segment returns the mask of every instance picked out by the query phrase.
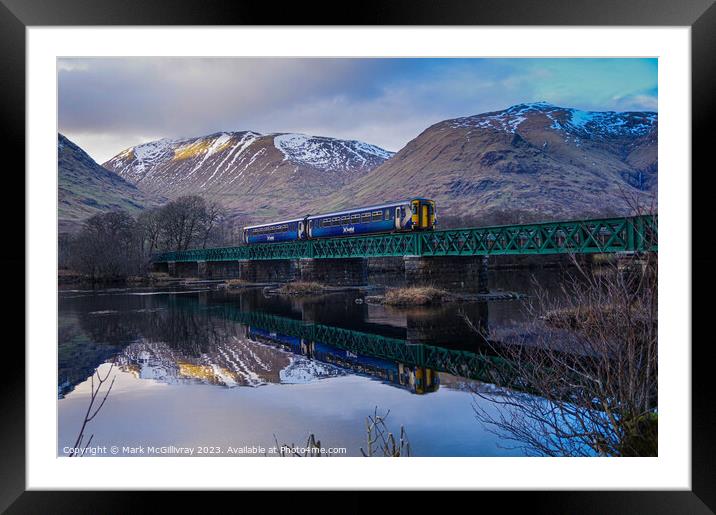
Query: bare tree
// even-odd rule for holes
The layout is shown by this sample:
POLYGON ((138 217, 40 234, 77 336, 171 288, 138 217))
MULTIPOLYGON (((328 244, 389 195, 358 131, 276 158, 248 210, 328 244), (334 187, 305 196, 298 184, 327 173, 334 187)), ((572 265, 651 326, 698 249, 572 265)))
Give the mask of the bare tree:
POLYGON ((159 249, 160 242, 160 238, 162 234, 162 227, 161 208, 151 208, 142 212, 138 217, 137 221, 143 232, 148 254, 150 256, 159 249))
POLYGON ((170 250, 185 250, 189 248, 196 236, 194 232, 199 220, 203 215, 204 202, 202 198, 197 196, 185 196, 170 202, 163 207, 161 211, 161 223, 163 232, 165 247, 170 250))
MULTIPOLYGON (((367 440, 366 451, 361 446, 360 451, 364 457, 373 457, 377 456, 390 457, 410 457, 411 448, 405 428, 401 425, 398 440, 386 425, 386 419, 390 413, 390 409, 383 415, 379 414, 376 406, 373 414, 366 417, 366 436, 367 440)), ((322 455, 321 441, 317 440, 314 434, 310 434, 304 447, 300 449, 294 445, 280 445, 274 433, 274 441, 281 457, 316 457, 322 455)))
POLYGON ((322 453, 322 449, 320 441, 316 439, 315 434, 310 434, 304 448, 300 448, 293 444, 279 444, 278 439, 274 433, 274 438, 275 446, 278 451, 279 456, 284 457, 321 457, 322 453))
POLYGON ((76 237, 72 240, 70 262, 74 269, 90 276, 93 280, 108 279, 119 279, 128 275, 139 273, 143 265, 142 234, 137 225, 136 221, 125 211, 115 211, 96 215, 88 219, 76 237))
POLYGON ((378 414, 378 408, 376 407, 373 414, 367 417, 366 422, 366 429, 367 441, 366 449, 361 448, 361 453, 366 457, 370 457, 374 456, 378 453, 385 457, 393 457, 410 456, 411 449, 405 428, 401 424, 400 433, 397 442, 393 433, 389 431, 385 421, 390 413, 390 409, 383 415, 378 414))
POLYGON ((505 335, 491 333, 491 350, 508 363, 512 373, 508 380, 498 381, 499 394, 474 387, 473 392, 488 403, 474 403, 476 416, 486 427, 530 454, 553 456, 654 456, 657 452, 657 378, 657 261, 655 252, 620 257, 601 267, 584 268, 577 259, 573 259, 574 271, 563 287, 562 298, 558 300, 539 295, 527 306, 531 321, 505 335))
POLYGON ((221 205, 212 201, 208 201, 197 195, 179 197, 161 208, 159 214, 159 222, 164 248, 168 250, 185 250, 189 248, 201 246, 205 247, 211 239, 225 214, 221 205))
POLYGON ((98 398, 104 384, 107 380, 114 366, 113 362, 104 377, 101 376, 98 370, 93 373, 91 377, 91 386, 90 401, 77 437, 69 456, 70 457, 78 456, 83 457, 95 434, 91 434, 83 448, 82 447, 85 435, 85 430, 89 422, 93 420, 104 405, 116 379, 116 376, 113 377, 111 382, 101 399, 98 406, 95 407, 95 402, 98 398), (95 388, 95 374, 97 377, 97 384, 95 388))
POLYGON ((213 201, 207 201, 205 205, 204 215, 201 221, 202 229, 201 227, 202 234, 202 248, 206 248, 207 244, 216 231, 222 221, 226 216, 224 208, 218 203, 213 201))

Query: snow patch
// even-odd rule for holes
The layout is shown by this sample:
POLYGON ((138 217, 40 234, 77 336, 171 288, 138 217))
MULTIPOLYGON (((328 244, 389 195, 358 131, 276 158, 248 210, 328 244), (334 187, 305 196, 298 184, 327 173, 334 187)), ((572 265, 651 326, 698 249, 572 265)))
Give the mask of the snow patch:
POLYGON ((299 355, 292 355, 288 366, 281 370, 279 374, 281 384, 307 384, 325 378, 346 375, 346 372, 333 365, 319 362, 299 355))
POLYGON ((381 148, 366 143, 353 140, 349 141, 323 137, 310 136, 302 134, 279 134, 274 136, 274 145, 284 156, 284 161, 288 160, 308 165, 319 169, 331 171, 341 171, 368 166, 377 166, 394 154, 381 148))
POLYGON ((595 136, 612 137, 632 137, 645 135, 655 126, 658 120, 658 113, 644 112, 617 112, 609 111, 601 112, 559 107, 544 101, 514 105, 502 111, 454 119, 448 122, 451 128, 475 128, 499 130, 510 133, 515 133, 523 122, 531 115, 538 114, 544 115, 550 122, 551 129, 568 133, 567 141, 574 141, 577 145, 581 143, 579 138, 588 139, 595 136))

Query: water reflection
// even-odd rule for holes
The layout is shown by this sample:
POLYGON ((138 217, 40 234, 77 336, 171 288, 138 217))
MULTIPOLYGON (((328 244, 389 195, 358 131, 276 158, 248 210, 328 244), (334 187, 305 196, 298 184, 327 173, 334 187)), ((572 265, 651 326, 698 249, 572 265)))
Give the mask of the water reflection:
POLYGON ((171 384, 186 383, 203 383, 227 386, 257 386, 269 383, 300 383, 349 374, 363 374, 420 395, 439 389, 439 372, 460 372, 469 377, 478 377, 476 350, 485 342, 461 319, 465 314, 477 325, 487 330, 488 307, 486 303, 428 309, 398 310, 355 302, 359 293, 340 293, 305 299, 267 295, 261 289, 235 293, 216 290, 157 292, 149 290, 122 290, 93 293, 71 291, 60 293, 59 396, 63 397, 104 362, 112 361, 138 378, 156 380, 171 384))
POLYGON ((523 343, 523 308, 519 301, 443 305, 429 308, 396 309, 363 302, 359 292, 344 292, 305 298, 274 296, 261 289, 234 291, 197 287, 174 290, 132 289, 93 291, 62 290, 59 301, 59 361, 58 446, 70 444, 76 440, 78 423, 86 411, 90 378, 95 369, 115 364, 117 381, 106 407, 93 423, 92 431, 103 444, 272 445, 275 431, 283 439, 302 441, 312 431, 325 442, 348 447, 354 456, 365 440, 365 417, 377 407, 392 412, 395 422, 408 427, 411 443, 420 455, 461 456, 521 454, 519 450, 506 450, 500 437, 483 430, 476 421, 473 409, 476 402, 489 412, 494 407, 471 394, 477 391, 493 396, 505 395, 494 383, 529 391, 529 385, 509 375, 512 367, 494 354, 493 347, 517 335, 523 343), (464 317, 481 330, 479 335, 469 327, 464 317))

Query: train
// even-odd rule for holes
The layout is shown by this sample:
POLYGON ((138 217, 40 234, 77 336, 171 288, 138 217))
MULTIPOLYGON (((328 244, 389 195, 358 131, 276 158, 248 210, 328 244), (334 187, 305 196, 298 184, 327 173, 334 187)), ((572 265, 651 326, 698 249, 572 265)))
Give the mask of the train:
POLYGON ((304 217, 244 227, 243 236, 245 244, 290 242, 310 239, 344 237, 397 232, 433 230, 438 225, 435 201, 425 198, 416 197, 411 199, 315 215, 308 215, 304 217))

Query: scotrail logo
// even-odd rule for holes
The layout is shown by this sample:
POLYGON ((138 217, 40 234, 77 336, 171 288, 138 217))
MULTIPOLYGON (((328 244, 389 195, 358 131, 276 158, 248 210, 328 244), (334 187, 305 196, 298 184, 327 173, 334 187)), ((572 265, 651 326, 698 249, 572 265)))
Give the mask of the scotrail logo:
POLYGON ((350 234, 355 232, 355 227, 351 226, 349 227, 343 227, 343 234, 350 234))

